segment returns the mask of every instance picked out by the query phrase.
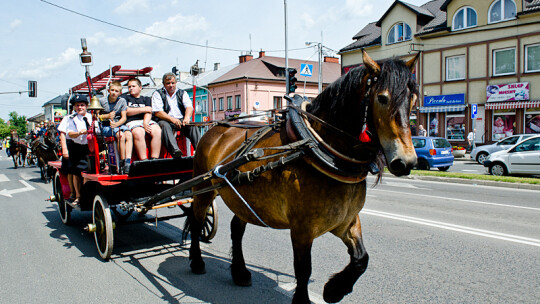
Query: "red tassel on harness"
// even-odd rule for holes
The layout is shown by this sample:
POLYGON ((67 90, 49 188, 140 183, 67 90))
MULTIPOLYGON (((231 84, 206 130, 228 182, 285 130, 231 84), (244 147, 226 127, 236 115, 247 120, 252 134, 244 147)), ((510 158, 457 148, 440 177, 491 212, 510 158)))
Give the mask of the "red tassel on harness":
POLYGON ((359 140, 364 143, 368 143, 371 142, 371 139, 368 133, 368 130, 367 125, 363 130, 359 137, 359 140))

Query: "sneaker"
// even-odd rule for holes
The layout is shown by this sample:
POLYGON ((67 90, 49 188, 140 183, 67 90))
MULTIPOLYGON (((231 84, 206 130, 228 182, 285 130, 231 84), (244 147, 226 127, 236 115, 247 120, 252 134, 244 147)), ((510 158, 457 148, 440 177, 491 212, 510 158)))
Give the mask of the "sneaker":
POLYGON ((126 163, 123 168, 124 174, 129 174, 130 166, 132 164, 126 163))
POLYGON ((173 158, 178 158, 182 157, 182 151, 179 149, 177 150, 172 153, 173 158))

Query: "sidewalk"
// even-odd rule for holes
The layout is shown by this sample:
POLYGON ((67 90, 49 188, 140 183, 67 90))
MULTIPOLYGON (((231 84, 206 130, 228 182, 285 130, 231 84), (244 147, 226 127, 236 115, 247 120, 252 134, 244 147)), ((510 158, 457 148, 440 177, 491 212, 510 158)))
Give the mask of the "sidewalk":
POLYGON ((472 161, 469 153, 466 153, 464 156, 459 158, 455 157, 454 160, 455 161, 472 161))

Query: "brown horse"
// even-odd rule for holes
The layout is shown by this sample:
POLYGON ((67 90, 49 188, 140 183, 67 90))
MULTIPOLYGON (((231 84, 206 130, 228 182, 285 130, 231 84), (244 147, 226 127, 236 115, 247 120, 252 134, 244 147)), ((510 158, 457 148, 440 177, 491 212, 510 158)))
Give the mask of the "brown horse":
MULTIPOLYGON (((310 303, 308 292, 308 283, 311 273, 311 250, 314 239, 329 232, 341 239, 348 249, 351 261, 343 270, 332 277, 325 286, 323 295, 326 302, 337 302, 352 291, 353 286, 368 266, 368 255, 363 244, 359 215, 366 198, 366 169, 353 176, 340 177, 325 171, 313 156, 308 153, 304 157, 260 174, 250 183, 238 183, 234 186, 239 195, 229 186, 194 196, 193 215, 189 218, 191 229, 190 265, 193 273, 205 273, 205 265, 201 255, 199 239, 206 210, 218 193, 235 215, 231 223, 232 253, 231 273, 235 284, 243 286, 251 286, 251 275, 246 267, 242 251, 242 239, 247 223, 279 229, 289 229, 294 253, 294 267, 297 285, 292 303, 310 303)), ((364 51, 363 56, 365 66, 353 69, 332 84, 307 106, 309 121, 313 129, 324 143, 337 151, 342 159, 348 159, 350 164, 375 162, 377 157, 384 157, 390 172, 398 176, 407 175, 416 163, 416 156, 411 139, 409 120, 410 111, 417 97, 417 87, 412 73, 417 57, 406 63, 397 59, 375 62, 364 51), (358 140, 366 126, 370 138, 362 142, 358 140)), ((194 163, 194 176, 213 170, 220 163, 230 161, 229 157, 257 130, 218 125, 210 129, 202 138, 197 148, 194 163)), ((291 140, 284 123, 264 135, 252 148, 268 148, 265 153, 277 152, 275 148, 289 144, 291 140)), ((277 158, 258 160, 239 167, 240 171, 250 171, 277 158)), ((195 187, 194 191, 220 183, 224 179, 217 178, 195 187)))
POLYGON ((38 165, 40 169, 41 178, 46 184, 52 176, 52 169, 48 167, 48 162, 51 161, 58 160, 56 140, 56 128, 54 124, 51 124, 43 135, 31 142, 31 148, 38 161, 38 165))
POLYGON ((14 163, 14 167, 17 168, 21 164, 24 168, 26 163, 27 145, 26 141, 24 139, 20 139, 17 132, 16 131, 11 133, 10 144, 10 153, 12 157, 14 163))

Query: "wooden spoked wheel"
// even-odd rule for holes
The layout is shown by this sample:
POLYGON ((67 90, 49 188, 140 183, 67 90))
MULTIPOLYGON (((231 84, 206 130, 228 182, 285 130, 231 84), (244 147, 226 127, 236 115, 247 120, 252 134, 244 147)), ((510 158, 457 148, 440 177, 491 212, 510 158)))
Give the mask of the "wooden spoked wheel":
POLYGON ((203 229, 200 240, 203 242, 208 242, 215 237, 216 233, 217 233, 218 223, 217 205, 215 199, 209 207, 208 207, 205 220, 203 224, 203 229))
POLYGON ((108 260, 111 256, 113 248, 114 237, 113 234, 113 223, 110 208, 105 197, 100 195, 96 195, 94 199, 93 208, 93 223, 95 227, 94 235, 97 248, 100 255, 104 260, 108 260))
POLYGON ((71 215, 72 207, 68 205, 63 196, 62 185, 61 186, 60 176, 58 172, 57 172, 55 176, 54 185, 53 189, 56 200, 58 204, 58 209, 61 219, 64 224, 69 225, 71 222, 71 215))

